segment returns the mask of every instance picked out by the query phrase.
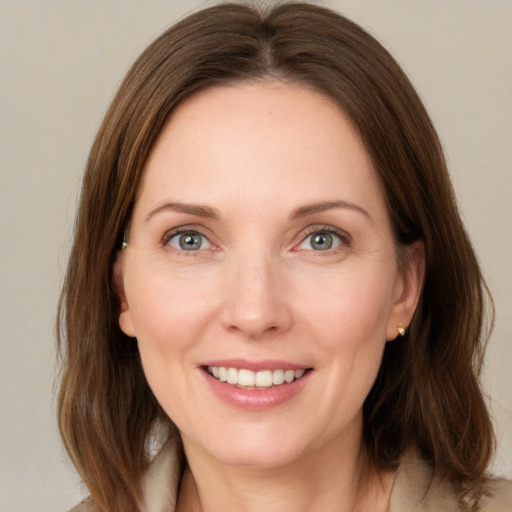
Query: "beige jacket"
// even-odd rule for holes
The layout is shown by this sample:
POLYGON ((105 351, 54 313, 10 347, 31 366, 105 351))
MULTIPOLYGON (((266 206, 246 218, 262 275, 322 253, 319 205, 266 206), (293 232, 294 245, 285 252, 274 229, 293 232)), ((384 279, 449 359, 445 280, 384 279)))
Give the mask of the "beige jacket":
MULTIPOLYGON (((449 484, 441 485, 434 483, 429 487, 431 480, 431 470, 427 464, 412 454, 407 454, 400 464, 392 492, 389 512, 459 512, 458 504, 455 494, 449 484)), ((181 470, 178 458, 178 441, 172 440, 167 442, 152 463, 143 480, 144 500, 144 512, 174 512, 181 470)), ((504 479, 496 479, 488 482, 487 491, 480 501, 479 512, 512 512, 512 482, 504 479)), ((94 510, 84 502, 69 512, 94 512, 94 510)))

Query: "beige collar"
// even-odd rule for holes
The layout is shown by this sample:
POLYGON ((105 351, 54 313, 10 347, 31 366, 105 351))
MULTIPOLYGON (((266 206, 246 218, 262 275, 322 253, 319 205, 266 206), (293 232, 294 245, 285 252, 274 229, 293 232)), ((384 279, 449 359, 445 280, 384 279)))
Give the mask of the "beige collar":
MULTIPOLYGON (((405 454, 398 469, 390 501, 390 512, 459 512, 458 502, 453 487, 448 483, 442 484, 432 480, 432 471, 429 465, 417 456, 414 452, 410 451, 405 454)), ((144 501, 143 512, 174 512, 175 508, 181 474, 181 443, 178 436, 174 435, 170 440, 166 442, 151 464, 142 481, 144 501)), ((512 512, 512 482, 500 479, 488 481, 487 490, 480 504, 479 510, 487 512, 512 512)))
POLYGON ((141 512, 173 512, 175 509, 181 473, 181 441, 176 433, 167 441, 151 463, 150 467, 143 477, 142 485, 144 504, 141 512))

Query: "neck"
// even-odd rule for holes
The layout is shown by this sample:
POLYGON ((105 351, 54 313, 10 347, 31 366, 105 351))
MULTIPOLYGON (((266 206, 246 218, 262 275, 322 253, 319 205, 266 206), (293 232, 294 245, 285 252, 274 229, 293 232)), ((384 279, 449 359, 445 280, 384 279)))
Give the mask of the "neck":
POLYGON ((274 468, 244 467, 232 466, 219 462, 184 439, 184 444, 188 462, 181 484, 176 512, 213 512, 221 510, 235 510, 246 512, 305 512, 315 510, 326 510, 340 512, 353 512, 367 510, 386 512, 389 507, 389 500, 394 478, 392 473, 378 473, 370 468, 361 452, 359 444, 347 443, 337 439, 320 450, 313 450, 289 464, 274 468))

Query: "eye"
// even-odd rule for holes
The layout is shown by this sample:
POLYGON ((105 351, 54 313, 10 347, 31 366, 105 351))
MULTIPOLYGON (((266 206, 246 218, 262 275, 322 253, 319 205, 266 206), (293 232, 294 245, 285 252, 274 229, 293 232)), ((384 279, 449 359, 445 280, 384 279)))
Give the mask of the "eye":
POLYGON ((347 243, 347 237, 332 230, 323 229, 314 231, 307 235, 303 240, 296 248, 296 250, 326 251, 339 248, 342 244, 347 243))
POLYGON ((188 231, 184 232, 175 233, 167 239, 166 244, 167 244, 176 249, 184 251, 196 251, 210 248, 212 244, 204 235, 196 231, 188 231))

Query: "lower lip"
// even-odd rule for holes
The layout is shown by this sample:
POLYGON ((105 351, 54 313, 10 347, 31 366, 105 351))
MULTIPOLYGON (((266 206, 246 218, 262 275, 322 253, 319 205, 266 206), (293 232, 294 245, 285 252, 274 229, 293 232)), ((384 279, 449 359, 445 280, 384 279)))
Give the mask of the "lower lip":
POLYGON ((267 389, 246 389, 237 387, 220 381, 202 369, 202 371, 212 391, 225 402, 230 405, 239 408, 251 410, 266 410, 277 406, 295 397, 304 387, 312 374, 311 370, 306 372, 301 378, 293 382, 271 387, 267 389))

